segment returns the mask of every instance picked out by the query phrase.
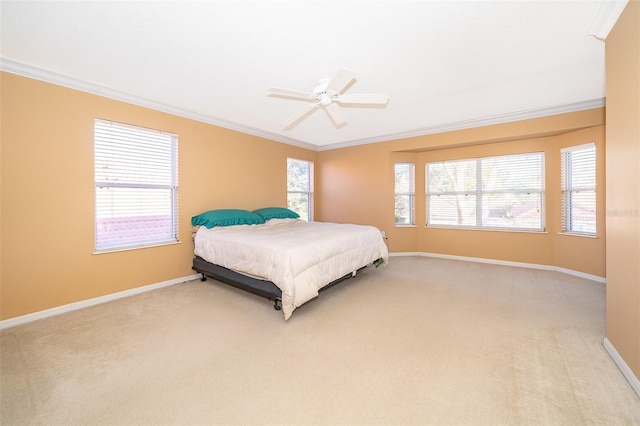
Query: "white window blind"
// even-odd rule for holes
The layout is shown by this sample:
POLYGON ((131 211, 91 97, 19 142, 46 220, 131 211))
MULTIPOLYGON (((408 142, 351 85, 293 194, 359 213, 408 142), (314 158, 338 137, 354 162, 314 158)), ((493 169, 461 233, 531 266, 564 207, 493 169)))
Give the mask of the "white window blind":
POLYGON ((288 208, 299 214, 301 219, 308 221, 313 220, 313 162, 289 158, 287 160, 287 198, 288 208))
POLYGON ((394 167, 395 175, 395 225, 415 225, 415 167, 414 163, 395 163, 394 167))
POLYGON ((596 235, 596 148, 594 143, 561 149, 561 189, 562 193, 561 204, 562 215, 561 222, 562 232, 596 235))
POLYGON ((178 241, 178 188, 177 151, 178 138, 175 134, 108 121, 96 119, 94 125, 95 208, 95 248, 97 252, 148 246, 174 242, 178 241))
POLYGON ((544 230, 544 152, 536 152, 511 155, 429 163, 426 164, 426 180, 427 226, 441 226, 540 231, 544 230))

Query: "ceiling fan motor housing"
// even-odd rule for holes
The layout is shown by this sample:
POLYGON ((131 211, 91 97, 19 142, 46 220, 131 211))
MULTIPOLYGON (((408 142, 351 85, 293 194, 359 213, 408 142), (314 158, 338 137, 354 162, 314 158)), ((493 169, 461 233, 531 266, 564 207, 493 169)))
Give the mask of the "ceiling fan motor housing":
POLYGON ((337 97, 337 94, 331 91, 326 91, 327 87, 331 80, 330 78, 325 78, 320 80, 318 85, 314 87, 313 92, 313 96, 321 105, 326 106, 330 105, 337 97))

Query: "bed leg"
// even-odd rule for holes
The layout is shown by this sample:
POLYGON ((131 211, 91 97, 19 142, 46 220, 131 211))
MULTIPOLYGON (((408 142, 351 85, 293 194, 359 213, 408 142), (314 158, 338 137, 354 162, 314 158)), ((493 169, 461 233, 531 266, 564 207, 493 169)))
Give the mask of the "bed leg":
POLYGON ((280 299, 275 299, 274 302, 274 309, 277 310, 281 310, 282 308, 280 304, 279 306, 280 299))
POLYGON ((201 273, 202 277, 199 279, 204 282, 205 280, 206 282, 207 278, 204 273, 201 273))

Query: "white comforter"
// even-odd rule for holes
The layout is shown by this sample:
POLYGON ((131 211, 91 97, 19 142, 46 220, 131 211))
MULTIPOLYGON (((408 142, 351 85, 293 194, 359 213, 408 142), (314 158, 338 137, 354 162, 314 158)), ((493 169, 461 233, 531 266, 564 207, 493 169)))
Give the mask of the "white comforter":
POLYGON ((195 235, 195 254, 212 263, 240 272, 265 279, 274 283, 282 290, 282 308, 285 319, 289 318, 296 307, 317 296, 320 289, 333 281, 381 258, 386 266, 388 259, 388 250, 380 232, 377 228, 370 226, 321 222, 308 222, 297 219, 272 219, 261 225, 241 225, 226 227, 200 228, 195 235))

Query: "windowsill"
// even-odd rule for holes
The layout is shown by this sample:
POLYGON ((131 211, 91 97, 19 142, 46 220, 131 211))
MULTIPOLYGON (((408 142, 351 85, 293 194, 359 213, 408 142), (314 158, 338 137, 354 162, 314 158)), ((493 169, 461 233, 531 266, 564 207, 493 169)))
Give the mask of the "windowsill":
POLYGON ((173 245, 177 245, 183 243, 179 240, 170 242, 153 244, 147 245, 118 248, 96 251, 94 250, 93 254, 96 255, 111 253, 128 251, 144 249, 173 245))
POLYGON ((569 232, 559 232, 558 235, 587 238, 594 239, 600 238, 596 235, 586 234, 581 233, 569 232))
POLYGON ((501 228, 493 228, 471 227, 460 227, 441 225, 425 225, 425 229, 445 229, 450 230, 473 231, 478 231, 501 232, 519 233, 536 234, 549 234, 546 230, 517 229, 501 228))
POLYGON ((415 228, 418 227, 414 224, 394 224, 395 228, 415 228))

